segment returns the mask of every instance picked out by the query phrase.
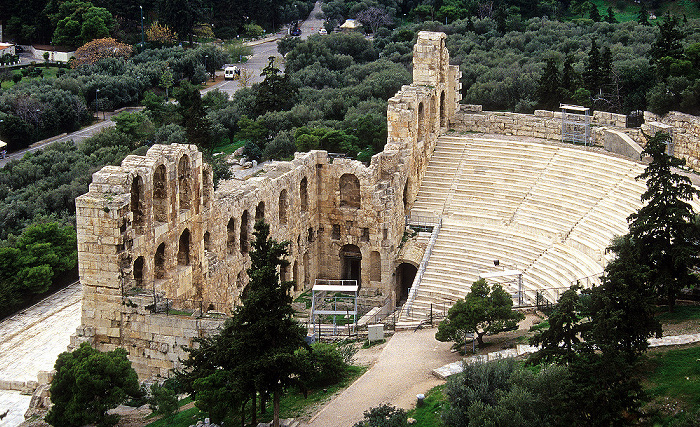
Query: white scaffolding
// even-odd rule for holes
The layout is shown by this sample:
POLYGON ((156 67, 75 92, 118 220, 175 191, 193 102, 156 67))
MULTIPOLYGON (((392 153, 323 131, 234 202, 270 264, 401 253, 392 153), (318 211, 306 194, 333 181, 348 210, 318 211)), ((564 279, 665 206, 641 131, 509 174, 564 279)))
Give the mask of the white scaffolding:
POLYGON ((590 109, 586 107, 574 105, 560 104, 562 121, 561 130, 562 142, 568 142, 581 143, 587 146, 591 141, 591 120, 590 109))
POLYGON ((310 318, 313 329, 313 334, 317 335, 316 324, 317 315, 336 315, 353 316, 353 324, 357 325, 357 317, 358 309, 357 302, 359 287, 356 280, 338 280, 316 279, 312 289, 311 314, 310 318))

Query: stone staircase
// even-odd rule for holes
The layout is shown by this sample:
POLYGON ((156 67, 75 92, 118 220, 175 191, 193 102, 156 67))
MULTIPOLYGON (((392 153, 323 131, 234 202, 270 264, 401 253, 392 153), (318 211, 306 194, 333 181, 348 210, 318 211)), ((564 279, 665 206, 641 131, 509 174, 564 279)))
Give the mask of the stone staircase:
MULTIPOLYGON (((411 215, 434 215, 442 218, 442 227, 434 246, 408 316, 404 313, 401 321, 407 325, 416 324, 432 314, 445 312, 456 300, 464 297, 480 273, 514 269, 522 272, 524 305, 534 304, 537 293, 553 303, 559 294, 578 281, 587 287, 597 284, 608 259, 605 249, 614 237, 628 232, 627 217, 641 206, 640 197, 647 185, 635 179, 644 169, 644 165, 585 148, 565 145, 471 137, 444 136, 439 139, 412 209, 411 215), (499 260, 499 267, 494 267, 494 260, 499 260)), ((518 289, 517 280, 504 280, 500 282, 517 300, 518 289)))

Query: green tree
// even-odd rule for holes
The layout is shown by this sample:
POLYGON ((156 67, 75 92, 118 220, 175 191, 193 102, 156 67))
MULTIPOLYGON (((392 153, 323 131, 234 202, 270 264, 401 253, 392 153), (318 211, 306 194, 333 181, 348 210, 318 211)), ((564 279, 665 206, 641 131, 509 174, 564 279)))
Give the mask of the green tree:
POLYGON ((546 60, 542 76, 539 81, 537 91, 538 102, 541 109, 553 110, 558 107, 561 100, 560 88, 561 86, 561 81, 554 57, 546 60))
POLYGON ((596 22, 600 22, 601 20, 601 16, 599 11, 597 7, 594 2, 589 2, 589 16, 592 21, 596 22))
POLYGON ((641 2, 641 6, 637 16, 637 21, 640 25, 649 26, 650 24, 648 20, 649 14, 648 10, 647 10, 645 2, 641 2))
POLYGON ((170 420, 178 410, 178 400, 177 395, 173 388, 166 384, 160 385, 155 383, 151 385, 151 396, 148 401, 150 409, 154 413, 170 420))
POLYGON ((182 81, 179 87, 173 89, 173 94, 178 102, 180 115, 182 116, 182 125, 186 130, 187 137, 190 143, 204 149, 211 144, 210 131, 210 124, 206 116, 202 101, 200 92, 196 86, 187 81, 182 81))
POLYGON ((549 327, 535 334, 530 343, 535 346, 541 346, 540 350, 532 355, 529 360, 530 363, 553 362, 570 363, 576 356, 579 345, 581 341, 580 335, 581 331, 582 306, 579 296, 580 286, 574 285, 560 296, 555 308, 548 317, 549 327))
POLYGON ((191 46, 193 39, 193 30, 196 23, 201 21, 203 9, 201 0, 159 0, 158 5, 159 15, 162 20, 171 27, 173 31, 177 33, 179 37, 187 37, 191 46))
POLYGON ((592 93, 597 94, 600 87, 602 78, 601 77, 602 72, 601 69, 601 60, 600 51, 597 45, 596 38, 591 38, 591 47, 588 54, 588 60, 583 74, 583 78, 587 89, 592 93))
POLYGON ((259 220, 255 225, 254 240, 250 251, 251 267, 247 270, 249 281, 242 295, 241 304, 218 336, 198 340, 199 347, 188 349, 190 356, 184 363, 186 371, 178 374, 186 385, 194 390, 198 407, 205 409, 215 408, 213 419, 219 421, 242 412, 245 402, 253 398, 253 409, 256 395, 273 395, 273 421, 275 427, 279 426, 279 406, 281 394, 290 386, 299 383, 299 375, 303 373, 294 355, 295 351, 306 346, 304 328, 293 319, 292 299, 289 292, 294 282, 280 280, 278 269, 289 264, 284 258, 287 254, 288 242, 279 243, 269 238, 269 225, 259 220))
POLYGON ((694 221, 695 213, 689 202, 698 192, 692 185, 690 179, 672 170, 683 165, 685 161, 666 154, 667 143, 670 139, 670 135, 660 132, 649 139, 643 153, 651 157, 651 161, 638 179, 646 180, 647 190, 641 197, 646 204, 628 218, 631 239, 637 247, 641 263, 648 268, 650 285, 659 297, 666 299, 670 310, 674 307, 677 293, 681 289, 698 284, 698 278, 691 270, 698 265, 698 253, 700 246, 697 227, 694 221))
POLYGON ((684 35, 679 27, 678 20, 667 13, 661 21, 656 23, 659 30, 657 38, 652 44, 650 54, 654 60, 658 60, 664 57, 670 57, 676 59, 681 59, 683 52, 682 42, 684 35))
POLYGON ((94 349, 88 343, 84 343, 73 352, 60 353, 55 365, 56 373, 51 384, 50 390, 53 406, 46 416, 46 421, 55 427, 78 427, 87 424, 95 424, 101 427, 115 425, 119 416, 106 414, 108 410, 117 406, 130 396, 137 397, 140 393, 137 375, 127 357, 127 352, 120 348, 104 353, 94 349))
POLYGON ((607 9, 607 13, 606 16, 605 21, 609 23, 614 24, 618 22, 616 18, 613 10, 611 6, 610 5, 607 9))
POLYGON ((655 317, 654 292, 648 282, 649 268, 639 261, 639 252, 642 248, 636 246, 630 236, 626 235, 615 239, 608 249, 617 256, 606 266, 602 284, 591 291, 591 304, 590 309, 592 316, 588 331, 583 332, 584 338, 605 353, 622 353, 630 363, 648 348, 648 338, 661 336, 661 325, 655 317))
POLYGON ((512 299, 498 283, 490 288, 485 279, 479 279, 472 284, 470 291, 463 300, 458 300, 448 312, 447 318, 439 325, 436 339, 443 341, 455 341, 457 346, 465 342, 467 334, 471 332, 475 333, 480 347, 484 345, 483 338, 485 334, 493 335, 504 331, 516 329, 518 322, 524 318, 523 314, 512 309, 513 303, 512 299))
POLYGON ((52 40, 52 43, 56 45, 63 45, 76 47, 81 46, 95 39, 109 37, 111 31, 115 24, 115 21, 112 15, 107 9, 94 6, 92 3, 80 0, 72 0, 60 4, 57 11, 49 16, 55 27, 52 40))
POLYGON ((270 55, 268 65, 261 71, 261 76, 265 77, 263 82, 258 85, 256 100, 256 111, 259 116, 269 111, 276 111, 289 109, 294 105, 298 91, 296 85, 292 82, 287 74, 280 75, 281 71, 275 64, 275 57, 270 55))

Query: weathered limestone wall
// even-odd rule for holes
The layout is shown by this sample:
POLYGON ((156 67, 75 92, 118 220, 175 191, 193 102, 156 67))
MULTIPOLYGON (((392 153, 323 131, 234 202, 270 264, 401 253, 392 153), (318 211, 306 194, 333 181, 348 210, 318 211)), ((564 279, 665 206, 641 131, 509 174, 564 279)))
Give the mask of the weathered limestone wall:
MULTIPOLYGON (((700 117, 672 111, 663 117, 644 111, 644 124, 639 128, 626 128, 626 115, 595 111, 592 116, 592 124, 591 135, 593 144, 603 146, 616 152, 638 160, 641 149, 646 143, 646 135, 652 135, 659 130, 672 134, 672 154, 677 157, 686 159, 688 166, 700 171, 700 117)), ((523 114, 507 112, 485 112, 480 105, 460 105, 454 121, 450 126, 457 131, 469 131, 557 140, 561 140, 561 113, 537 109, 533 114, 523 114)))
MULTIPOLYGON (((490 112, 482 111, 481 105, 460 105, 460 109, 456 116, 453 128, 458 131, 470 131, 556 140, 561 140, 561 112, 556 112, 545 110, 535 110, 534 114, 526 114, 507 112, 490 112)), ((624 128, 626 124, 626 116, 618 114, 595 111, 592 116, 591 136, 593 144, 603 146, 605 139, 605 131, 606 127, 624 128)))
MULTIPOLYGON (((642 126, 642 130, 649 135, 658 130, 667 131, 671 130, 673 143, 673 155, 677 157, 686 159, 687 165, 696 170, 700 170, 700 117, 694 116, 688 114, 672 111, 662 117, 646 111, 644 113, 645 124, 642 126)), ((642 136, 642 139, 645 143, 645 138, 642 136)))
POLYGON ((272 239, 290 241, 289 268, 280 274, 297 282, 296 294, 310 288, 315 278, 360 280, 362 296, 380 301, 390 297, 395 304, 398 290, 395 275, 397 253, 405 227, 405 217, 416 194, 439 134, 453 122, 459 99, 459 73, 456 66, 450 66, 443 33, 420 32, 414 52, 414 84, 406 86, 389 101, 388 116, 389 137, 384 151, 374 156, 369 166, 353 160, 329 157, 325 151, 297 153, 293 161, 268 164, 261 175, 242 181, 225 181, 214 191, 211 172, 194 145, 153 146, 145 156, 128 156, 119 167, 109 166, 94 174, 88 193, 76 199, 80 274, 84 289, 82 324, 74 341, 87 340, 101 350, 125 347, 141 378, 157 375, 165 376, 184 355, 180 346, 190 346, 194 338, 215 332, 221 320, 206 318, 207 311, 229 313, 245 288, 250 261, 248 253, 256 218, 270 223, 272 239), (194 318, 150 313, 165 297, 175 309, 201 306, 194 318))

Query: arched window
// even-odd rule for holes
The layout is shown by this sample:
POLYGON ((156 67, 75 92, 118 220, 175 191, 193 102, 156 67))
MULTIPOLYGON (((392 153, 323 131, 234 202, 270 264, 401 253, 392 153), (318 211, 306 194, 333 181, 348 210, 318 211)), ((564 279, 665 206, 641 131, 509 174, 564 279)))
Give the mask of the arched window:
POLYGON ((153 177, 153 210, 154 220, 158 222, 168 222, 168 217, 167 190, 166 177, 167 175, 165 166, 161 164, 155 169, 153 177))
POLYGON ((227 254, 233 254, 235 250, 235 221, 232 217, 227 224, 227 254))
POLYGON ((210 251, 212 250, 211 245, 211 241, 210 232, 208 231, 207 230, 204 234, 204 247, 205 251, 210 251))
POLYGON ((249 223, 248 216, 248 212, 249 211, 245 210, 241 217, 240 242, 240 253, 247 253, 249 248, 248 235, 248 226, 249 228, 248 221, 249 223))
POLYGON ((282 224, 286 224, 287 220, 287 191, 284 189, 280 192, 279 197, 279 222, 282 224))
POLYGON ((301 180, 300 185, 300 198, 301 210, 303 211, 307 211, 308 207, 308 194, 307 187, 308 183, 306 177, 305 177, 301 180))
POLYGON ((154 256, 154 279, 165 279, 166 275, 165 262, 165 243, 161 243, 158 247, 154 256))
POLYGON ((372 251, 370 255, 370 281, 381 281, 381 258, 380 253, 376 251, 372 251))
POLYGON ((190 209, 191 205, 191 179, 189 158, 187 155, 183 155, 180 159, 178 167, 178 176, 179 198, 179 205, 180 209, 190 209))
POLYGON ((305 252, 303 256, 304 279, 304 288, 308 287, 308 286, 310 282, 310 265, 309 256, 308 252, 305 252))
POLYGON ((357 177, 352 174, 345 174, 340 177, 339 185, 340 189, 340 206, 343 207, 360 208, 361 202, 360 187, 360 183, 357 177))
POLYGON ((203 197, 202 201, 205 208, 208 205, 211 194, 213 187, 211 176, 211 170, 208 168, 202 168, 202 179, 203 197))
POLYGON ((297 261, 294 261, 293 266, 292 272, 294 284, 294 290, 297 291, 299 290, 298 269, 298 265, 297 261))
POLYGON ((260 220, 264 220, 265 214, 265 204, 262 200, 257 206, 256 210, 255 219, 256 222, 260 220))
POLYGON ((143 283, 144 260, 143 256, 139 256, 134 262, 133 269, 133 275, 136 288, 137 287, 142 287, 143 283))
POLYGON ((190 233, 188 229, 185 229, 181 235, 179 240, 178 255, 178 265, 190 265, 190 233))
POLYGON ((440 126, 442 127, 446 127, 447 125, 445 103, 445 92, 443 91, 441 92, 440 101, 440 126))
POLYGON ((425 115, 423 102, 419 103, 418 112, 417 133, 417 138, 419 141, 423 139, 424 127, 425 115))
POLYGON ((143 231, 142 227, 144 223, 143 202, 144 202, 143 189, 143 182, 140 176, 136 175, 132 181, 131 192, 131 210, 133 218, 133 224, 137 233, 142 233, 143 231))

